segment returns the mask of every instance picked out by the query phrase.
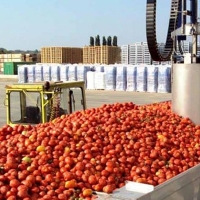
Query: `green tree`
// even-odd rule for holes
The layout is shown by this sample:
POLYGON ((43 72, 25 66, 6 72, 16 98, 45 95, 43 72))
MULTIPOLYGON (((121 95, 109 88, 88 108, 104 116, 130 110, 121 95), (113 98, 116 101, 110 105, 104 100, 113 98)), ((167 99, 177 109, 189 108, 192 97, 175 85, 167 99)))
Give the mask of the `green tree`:
POLYGON ((91 36, 90 39, 90 46, 94 46, 94 37, 91 36))
POLYGON ((6 49, 1 47, 0 49, 0 53, 3 54, 8 52, 6 49))
POLYGON ((113 39, 112 45, 114 46, 118 46, 117 43, 117 36, 114 36, 113 39))
POLYGON ((101 36, 97 35, 97 46, 98 46, 102 45, 100 43, 100 37, 101 36))
POLYGON ((107 45, 107 42, 105 36, 103 36, 102 45, 105 46, 107 45))
POLYGON ((112 37, 110 36, 108 36, 107 40, 107 44, 108 46, 112 46, 112 37))
POLYGON ((95 40, 95 46, 98 46, 98 39, 96 35, 95 40))

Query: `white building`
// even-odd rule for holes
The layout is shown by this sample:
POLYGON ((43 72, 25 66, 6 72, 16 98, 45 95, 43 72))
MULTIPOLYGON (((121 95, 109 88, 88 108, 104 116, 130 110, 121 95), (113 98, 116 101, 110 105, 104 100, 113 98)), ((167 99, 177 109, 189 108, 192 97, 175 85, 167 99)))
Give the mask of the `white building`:
MULTIPOLYGON (((125 45, 121 46, 121 63, 124 64, 134 64, 132 65, 141 64, 156 64, 154 65, 161 64, 171 64, 171 61, 161 62, 153 61, 149 52, 148 46, 147 42, 137 42, 137 43, 130 45, 125 45)), ((183 53, 186 53, 191 52, 191 43, 187 41, 183 41, 182 43, 181 41, 181 46, 183 53)), ((164 49, 165 45, 164 43, 160 43, 158 46, 160 52, 162 52, 164 49)), ((181 55, 180 51, 179 50, 178 43, 177 45, 177 49, 176 51, 177 55, 181 55)), ((200 41, 198 44, 198 54, 200 57, 200 41)))
POLYGON ((121 63, 124 64, 129 64, 129 45, 122 45, 121 48, 121 63))
POLYGON ((152 62, 151 55, 150 55, 148 46, 147 42, 143 42, 142 44, 143 50, 143 63, 147 64, 151 64, 152 62))
POLYGON ((147 43, 145 42, 137 42, 137 43, 130 45, 125 45, 121 46, 121 63, 124 64, 132 64, 136 65, 137 64, 141 64, 145 63, 147 64, 151 64, 151 57, 149 52, 147 43))

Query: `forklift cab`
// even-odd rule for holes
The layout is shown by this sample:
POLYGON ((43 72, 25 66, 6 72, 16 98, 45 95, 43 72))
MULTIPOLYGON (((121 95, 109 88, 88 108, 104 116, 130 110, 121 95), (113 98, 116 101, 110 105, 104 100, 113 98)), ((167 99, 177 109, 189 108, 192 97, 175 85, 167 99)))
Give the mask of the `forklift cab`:
POLYGON ((33 124, 31 125, 48 122, 62 115, 69 114, 79 110, 86 110, 85 85, 84 81, 76 81, 74 82, 54 82, 28 83, 20 84, 6 85, 6 95, 5 104, 7 112, 7 124, 13 125, 16 124, 33 124))

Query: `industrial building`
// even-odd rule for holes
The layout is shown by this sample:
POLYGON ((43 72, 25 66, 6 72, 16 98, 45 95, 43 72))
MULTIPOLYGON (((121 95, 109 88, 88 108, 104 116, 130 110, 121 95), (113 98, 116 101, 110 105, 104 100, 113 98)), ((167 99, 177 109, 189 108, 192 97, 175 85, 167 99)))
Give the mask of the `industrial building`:
POLYGON ((120 51, 121 50, 120 47, 115 46, 111 46, 103 45, 101 46, 87 46, 83 47, 83 63, 86 64, 96 63, 101 64, 112 64, 119 63, 121 62, 120 51))
POLYGON ((41 62, 40 55, 39 53, 35 53, 31 54, 27 53, 28 54, 24 53, 12 53, 6 54, 7 53, 3 54, 0 54, 0 72, 3 72, 4 70, 4 65, 7 63, 26 63, 41 62))
POLYGON ((71 64, 78 63, 83 63, 83 48, 73 47, 42 47, 41 50, 41 62, 44 63, 73 63, 71 64))

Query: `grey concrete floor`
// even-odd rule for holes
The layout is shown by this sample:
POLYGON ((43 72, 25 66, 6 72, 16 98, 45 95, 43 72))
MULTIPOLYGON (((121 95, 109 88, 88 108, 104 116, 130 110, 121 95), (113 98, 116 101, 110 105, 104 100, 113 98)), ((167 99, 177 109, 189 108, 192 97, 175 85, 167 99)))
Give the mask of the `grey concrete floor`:
MULTIPOLYGON (((88 108, 98 107, 104 104, 110 104, 118 102, 132 102, 139 105, 165 101, 167 100, 171 100, 171 93, 156 93, 138 92, 134 92, 116 91, 96 90, 86 90, 87 109, 88 108)), ((6 124, 6 107, 4 106, 5 94, 5 85, 10 85, 8 84, 16 83, 15 79, 4 80, 6 79, 0 79, 0 94, 1 92, 0 99, 0 127, 5 124, 6 124)))

